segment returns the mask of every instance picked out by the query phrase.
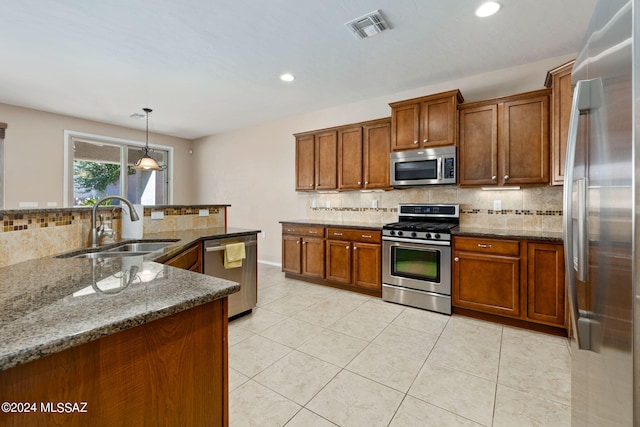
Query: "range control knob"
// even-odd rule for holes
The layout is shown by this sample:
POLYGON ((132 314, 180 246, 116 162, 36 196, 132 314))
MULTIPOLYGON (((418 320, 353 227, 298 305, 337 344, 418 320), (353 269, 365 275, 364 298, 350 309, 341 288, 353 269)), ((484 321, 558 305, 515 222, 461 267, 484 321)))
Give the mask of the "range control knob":
POLYGON ((391 230, 389 233, 389 235, 393 236, 397 233, 393 230, 391 230))
POLYGON ((415 238, 417 235, 417 233, 416 232, 412 232, 411 235, 411 237, 415 238))
POLYGON ((431 239, 431 233, 426 233, 425 236, 426 239, 431 239))
POLYGON ((435 239, 440 239, 440 237, 441 237, 439 233, 436 233, 434 236, 435 239))
POLYGON ((402 236, 404 233, 402 231, 398 231, 397 234, 398 236, 402 236))

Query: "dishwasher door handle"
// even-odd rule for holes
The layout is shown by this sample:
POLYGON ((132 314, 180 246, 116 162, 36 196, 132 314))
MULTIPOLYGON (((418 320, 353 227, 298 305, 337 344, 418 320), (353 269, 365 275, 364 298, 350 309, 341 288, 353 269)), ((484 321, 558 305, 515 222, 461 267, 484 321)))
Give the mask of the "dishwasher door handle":
MULTIPOLYGON (((226 245, 222 244, 224 245, 220 245, 209 247, 205 247, 205 251, 208 252, 222 251, 224 250, 226 245)), ((244 242, 246 247, 247 246, 253 246, 257 245, 257 241, 252 241, 248 242, 244 242)), ((241 243, 239 242, 233 242, 236 243, 241 243)))

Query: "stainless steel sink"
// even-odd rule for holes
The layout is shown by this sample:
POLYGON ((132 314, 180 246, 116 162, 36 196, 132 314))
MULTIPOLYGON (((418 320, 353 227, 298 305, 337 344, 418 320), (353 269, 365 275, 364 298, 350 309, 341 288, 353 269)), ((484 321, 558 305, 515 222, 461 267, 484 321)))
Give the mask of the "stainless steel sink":
POLYGON ((82 253, 71 257, 74 258, 88 258, 92 259, 107 258, 126 257, 139 256, 145 255, 151 253, 151 251, 100 251, 102 252, 98 252, 82 253))
POLYGON ((107 250, 101 251, 110 253, 115 252, 145 252, 147 253, 156 251, 174 243, 173 241, 158 241, 156 242, 145 242, 129 243, 123 244, 107 250))
POLYGON ((90 259, 123 257, 138 256, 145 255, 162 249, 174 243, 179 240, 168 240, 166 241, 150 241, 123 243, 107 249, 92 249, 92 252, 85 252, 81 253, 75 252, 59 255, 58 258, 90 258, 90 259))

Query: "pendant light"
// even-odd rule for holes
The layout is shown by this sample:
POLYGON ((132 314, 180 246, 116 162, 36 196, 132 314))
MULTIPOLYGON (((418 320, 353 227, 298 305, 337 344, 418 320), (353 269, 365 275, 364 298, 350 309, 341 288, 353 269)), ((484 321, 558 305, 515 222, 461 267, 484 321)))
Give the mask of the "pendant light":
POLYGON ((150 156, 151 151, 148 144, 149 138, 148 133, 149 135, 148 126, 149 114, 153 111, 148 108, 143 108, 143 110, 146 114, 146 141, 145 145, 142 149, 142 157, 136 161, 136 163, 130 168, 137 170, 149 170, 160 171, 164 170, 164 167, 159 165, 157 161, 150 156))

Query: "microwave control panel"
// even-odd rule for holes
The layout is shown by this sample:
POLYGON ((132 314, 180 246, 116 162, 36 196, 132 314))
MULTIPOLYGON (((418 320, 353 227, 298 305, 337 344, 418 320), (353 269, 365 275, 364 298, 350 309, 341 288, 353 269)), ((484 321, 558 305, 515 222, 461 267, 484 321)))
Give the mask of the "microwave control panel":
POLYGON ((444 177, 445 179, 452 178, 450 179, 455 179, 455 159, 451 157, 446 157, 448 158, 444 158, 444 177))

